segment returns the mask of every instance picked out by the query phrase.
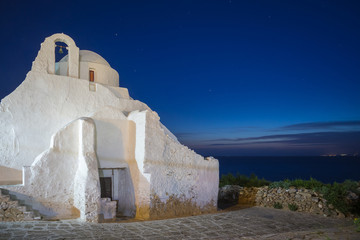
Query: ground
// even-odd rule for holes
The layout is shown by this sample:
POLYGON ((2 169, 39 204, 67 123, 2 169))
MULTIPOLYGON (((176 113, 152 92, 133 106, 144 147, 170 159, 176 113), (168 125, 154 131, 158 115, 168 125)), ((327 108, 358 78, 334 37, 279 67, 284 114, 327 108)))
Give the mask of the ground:
POLYGON ((49 221, 19 222, 0 222, 0 239, 89 239, 207 239, 287 239, 352 239, 350 240, 360 239, 360 233, 355 231, 355 227, 350 219, 340 219, 330 218, 314 215, 260 207, 253 207, 244 209, 228 211, 223 211, 213 214, 206 214, 198 216, 151 221, 108 223, 97 224, 95 223, 86 223, 75 220, 49 221))

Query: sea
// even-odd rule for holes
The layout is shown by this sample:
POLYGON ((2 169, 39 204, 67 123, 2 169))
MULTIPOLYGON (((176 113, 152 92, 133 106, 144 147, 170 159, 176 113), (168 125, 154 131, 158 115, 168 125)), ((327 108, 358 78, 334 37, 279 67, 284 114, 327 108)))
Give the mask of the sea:
POLYGON ((299 156, 284 157, 284 156, 277 157, 273 156, 269 157, 233 157, 223 157, 216 157, 219 161, 219 168, 220 176, 228 173, 245 175, 249 176, 253 173, 259 178, 263 178, 270 181, 278 181, 286 179, 308 179, 313 178, 325 183, 342 182, 348 179, 358 181, 360 181, 360 156, 311 156, 307 157, 299 156))

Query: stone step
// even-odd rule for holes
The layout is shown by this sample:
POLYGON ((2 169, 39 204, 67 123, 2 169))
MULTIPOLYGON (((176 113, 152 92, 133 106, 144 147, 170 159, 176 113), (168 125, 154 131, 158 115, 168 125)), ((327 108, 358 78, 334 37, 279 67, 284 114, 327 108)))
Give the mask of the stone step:
POLYGON ((1 195, 0 197, 0 201, 7 201, 5 202, 10 201, 10 196, 8 195, 1 195))
POLYGON ((34 215, 33 220, 41 220, 42 218, 40 214, 38 212, 34 212, 34 215))
MULTIPOLYGON (((20 204, 20 200, 12 200, 12 195, 8 194, 7 192, 0 189, 0 200, 1 204, 6 205, 6 208, 14 208, 18 210, 24 214, 24 219, 21 219, 21 221, 26 221, 41 220, 41 216, 38 211, 34 210, 27 210, 27 206, 20 204)), ((14 197, 13 195, 13 199, 16 199, 15 195, 14 197)))
POLYGON ((30 221, 34 220, 34 212, 32 211, 27 211, 23 212, 24 214, 24 221, 30 221))
POLYGON ((27 207, 25 206, 20 206, 22 205, 16 207, 16 208, 21 211, 24 212, 28 211, 27 210, 27 207))
POLYGON ((8 207, 11 207, 16 208, 20 205, 19 204, 17 200, 12 200, 8 201, 8 207))

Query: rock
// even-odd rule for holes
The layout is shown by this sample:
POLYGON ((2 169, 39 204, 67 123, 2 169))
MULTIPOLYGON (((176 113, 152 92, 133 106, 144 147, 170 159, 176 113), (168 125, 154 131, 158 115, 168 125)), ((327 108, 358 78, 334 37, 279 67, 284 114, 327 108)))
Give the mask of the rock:
POLYGON ((0 209, 7 209, 8 207, 8 203, 5 201, 4 201, 0 203, 0 209))
POLYGON ((350 201, 357 200, 359 197, 356 193, 349 191, 346 197, 346 199, 350 201))
POLYGON ((14 215, 17 215, 23 213, 21 211, 16 208, 10 208, 10 212, 14 215))
POLYGON ((317 197, 312 197, 312 201, 316 203, 319 202, 319 198, 317 197))
POLYGON ((220 208, 224 206, 237 204, 239 200, 240 191, 244 188, 241 187, 236 185, 227 185, 219 189, 219 193, 218 198, 219 206, 220 208))
POLYGON ((305 198, 311 198, 311 194, 306 192, 301 192, 297 193, 299 194, 305 198))
POLYGON ((334 208, 335 207, 331 204, 328 205, 329 209, 333 210, 334 208))
POLYGON ((341 212, 337 210, 335 210, 338 218, 345 218, 346 216, 341 212))
POLYGON ((291 193, 296 193, 297 191, 297 189, 295 188, 292 188, 288 189, 288 192, 291 193))

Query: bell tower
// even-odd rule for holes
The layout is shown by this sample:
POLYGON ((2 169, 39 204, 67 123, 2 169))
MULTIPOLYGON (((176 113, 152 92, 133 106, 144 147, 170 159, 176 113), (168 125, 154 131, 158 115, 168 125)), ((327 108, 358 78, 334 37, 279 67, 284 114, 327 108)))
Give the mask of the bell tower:
POLYGON ((36 58, 32 65, 32 71, 40 72, 45 73, 51 74, 55 74, 55 52, 56 42, 64 42, 67 46, 69 58, 68 61, 68 76, 70 77, 79 78, 79 49, 76 45, 73 39, 67 35, 62 33, 58 33, 46 38, 44 42, 43 42, 36 58))

